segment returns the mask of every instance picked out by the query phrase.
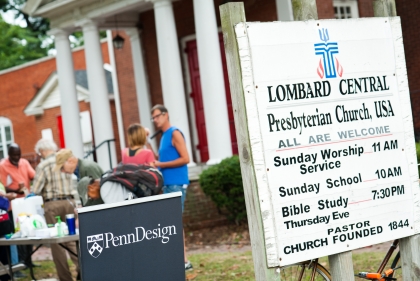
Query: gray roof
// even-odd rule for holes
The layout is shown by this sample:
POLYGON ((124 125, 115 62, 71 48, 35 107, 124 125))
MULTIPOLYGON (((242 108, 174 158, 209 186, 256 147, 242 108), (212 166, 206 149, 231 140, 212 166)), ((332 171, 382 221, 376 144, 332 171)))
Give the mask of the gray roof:
MULTIPOLYGON (((86 70, 76 70, 75 73, 75 78, 76 84, 81 86, 86 89, 89 90, 88 80, 87 78, 87 74, 86 70)), ((104 69, 106 81, 107 86, 108 94, 114 94, 113 89, 112 75, 110 71, 104 69)), ((57 71, 52 72, 54 73, 57 74, 57 71)))
MULTIPOLYGON (((75 76, 76 84, 77 84, 89 90, 87 75, 87 74, 86 70, 78 70, 76 71, 75 72, 75 76)), ((105 72, 106 82, 109 95, 114 93, 113 90, 112 75, 110 71, 106 70, 104 70, 105 72)))

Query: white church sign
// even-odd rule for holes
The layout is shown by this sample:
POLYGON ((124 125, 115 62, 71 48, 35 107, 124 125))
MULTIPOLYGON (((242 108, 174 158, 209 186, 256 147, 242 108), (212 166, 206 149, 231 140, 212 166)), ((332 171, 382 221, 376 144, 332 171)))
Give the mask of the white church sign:
POLYGON ((403 46, 400 19, 396 18, 373 18, 349 20, 325 20, 301 22, 243 23, 235 27, 240 57, 251 146, 265 234, 267 259, 269 266, 282 266, 309 259, 333 254, 419 233, 420 199, 412 117, 403 46))

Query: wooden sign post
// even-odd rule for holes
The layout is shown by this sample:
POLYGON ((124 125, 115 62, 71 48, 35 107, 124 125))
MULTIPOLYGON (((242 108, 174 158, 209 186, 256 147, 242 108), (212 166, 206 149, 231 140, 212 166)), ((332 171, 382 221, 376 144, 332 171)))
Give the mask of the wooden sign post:
POLYGON ((238 2, 224 4, 220 6, 221 21, 225 47, 226 55, 232 100, 239 156, 240 156, 242 177, 244 185, 244 190, 251 241, 255 274, 256 280, 269 281, 279 280, 279 270, 268 267, 266 259, 265 244, 262 219, 260 212, 259 200, 255 173, 253 163, 251 157, 251 148, 249 136, 247 119, 244 118, 246 109, 243 93, 242 77, 234 27, 237 23, 246 21, 243 3, 238 2))
MULTIPOLYGON (((404 281, 416 280, 420 280, 420 235, 418 234, 412 236, 401 239, 399 243, 400 250, 401 256, 402 273, 404 281)), ((397 16, 396 5, 395 0, 374 0, 373 3, 374 13, 375 17, 393 17, 397 16)), ((420 204, 417 201, 416 204, 420 204)))
POLYGON ((395 0, 373 0, 373 4, 374 14, 375 17, 388 17, 397 16, 395 0))
MULTIPOLYGON (((256 280, 279 280, 282 267, 306 260, 328 255, 334 280, 347 281, 354 280, 350 250, 420 233, 420 199, 409 95, 400 22, 399 18, 391 18, 261 23, 246 22, 242 3, 228 3, 220 7, 223 33, 235 119, 256 276, 256 280)), ((315 1, 292 0, 295 19, 317 19, 315 1)))

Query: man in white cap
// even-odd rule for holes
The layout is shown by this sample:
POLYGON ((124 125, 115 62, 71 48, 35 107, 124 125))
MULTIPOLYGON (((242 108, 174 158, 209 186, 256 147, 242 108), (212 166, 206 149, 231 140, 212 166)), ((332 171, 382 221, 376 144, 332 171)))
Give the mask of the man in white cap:
POLYGON ((87 187, 91 181, 91 179, 100 179, 103 173, 103 171, 100 166, 96 163, 92 161, 83 159, 79 159, 73 155, 71 149, 62 149, 56 153, 56 160, 55 171, 60 171, 69 174, 75 174, 78 180, 78 185, 77 189, 83 206, 88 206, 100 204, 104 203, 100 197, 96 199, 89 199, 87 195, 87 187))

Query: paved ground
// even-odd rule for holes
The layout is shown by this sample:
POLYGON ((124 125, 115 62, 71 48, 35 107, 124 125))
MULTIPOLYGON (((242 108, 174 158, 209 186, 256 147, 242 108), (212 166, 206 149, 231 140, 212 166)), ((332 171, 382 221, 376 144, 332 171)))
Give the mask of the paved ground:
POLYGON ((42 246, 38 251, 33 254, 32 259, 34 261, 51 260, 52 260, 52 257, 50 248, 45 246, 42 246))

